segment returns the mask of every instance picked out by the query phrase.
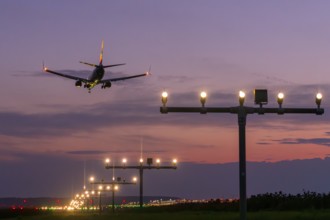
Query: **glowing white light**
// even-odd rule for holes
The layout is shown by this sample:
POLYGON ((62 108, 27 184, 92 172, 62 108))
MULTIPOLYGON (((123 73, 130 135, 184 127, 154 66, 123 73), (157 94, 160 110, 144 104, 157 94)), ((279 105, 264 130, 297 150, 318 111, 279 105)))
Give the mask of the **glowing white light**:
POLYGON ((322 95, 321 93, 317 93, 316 95, 316 99, 321 100, 323 96, 322 95))
POLYGON ((203 90, 200 94, 201 99, 202 98, 206 98, 207 97, 207 93, 204 91, 203 90))
POLYGON ((278 97, 277 95, 278 99, 284 99, 284 93, 283 94, 282 92, 278 93, 278 97))
POLYGON ((245 92, 241 91, 239 91, 239 97, 241 98, 245 98, 245 92))
POLYGON ((169 97, 168 96, 168 93, 165 91, 162 92, 162 97, 165 98, 169 97))

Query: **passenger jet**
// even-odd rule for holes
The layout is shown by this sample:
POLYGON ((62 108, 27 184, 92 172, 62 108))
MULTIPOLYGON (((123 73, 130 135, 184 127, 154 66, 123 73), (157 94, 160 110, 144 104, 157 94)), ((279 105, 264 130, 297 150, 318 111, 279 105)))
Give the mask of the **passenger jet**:
POLYGON ((102 40, 101 51, 98 65, 80 61, 80 63, 95 67, 95 68, 92 73, 87 79, 71 75, 69 75, 51 70, 44 66, 43 67, 43 71, 46 72, 50 73, 63 77, 71 79, 76 81, 75 86, 77 87, 81 87, 83 83, 84 84, 84 88, 87 88, 89 93, 90 93, 92 88, 99 84, 102 84, 101 88, 103 89, 111 87, 112 83, 116 81, 125 80, 133 78, 147 76, 151 74, 150 70, 142 74, 115 78, 103 79, 105 71, 104 69, 106 68, 118 66, 125 65, 124 63, 121 64, 103 65, 103 57, 104 43, 102 40))

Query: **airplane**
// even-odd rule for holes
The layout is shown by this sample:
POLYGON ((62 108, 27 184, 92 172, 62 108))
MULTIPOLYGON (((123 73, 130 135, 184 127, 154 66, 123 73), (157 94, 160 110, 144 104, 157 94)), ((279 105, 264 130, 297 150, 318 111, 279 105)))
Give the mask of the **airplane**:
POLYGON ((147 76, 151 74, 151 66, 148 71, 142 74, 128 76, 115 78, 103 79, 105 71, 104 69, 106 68, 124 65, 126 63, 107 65, 103 65, 103 57, 104 43, 102 39, 101 51, 98 65, 80 61, 80 63, 91 66, 95 68, 92 73, 88 78, 83 78, 54 71, 49 69, 43 65, 43 71, 46 72, 54 74, 58 76, 59 76, 71 79, 76 81, 75 86, 77 87, 81 87, 83 83, 84 84, 84 88, 87 88, 89 93, 91 93, 91 89, 95 87, 96 85, 101 84, 102 84, 101 88, 103 89, 110 88, 112 84, 112 82, 134 78, 139 77, 147 76))

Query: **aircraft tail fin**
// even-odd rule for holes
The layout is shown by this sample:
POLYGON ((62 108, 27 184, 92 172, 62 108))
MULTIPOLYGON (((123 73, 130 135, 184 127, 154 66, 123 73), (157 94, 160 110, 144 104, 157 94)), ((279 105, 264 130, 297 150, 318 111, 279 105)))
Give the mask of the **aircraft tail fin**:
POLYGON ((99 65, 102 66, 103 58, 104 45, 104 41, 102 39, 101 49, 99 61, 99 65))

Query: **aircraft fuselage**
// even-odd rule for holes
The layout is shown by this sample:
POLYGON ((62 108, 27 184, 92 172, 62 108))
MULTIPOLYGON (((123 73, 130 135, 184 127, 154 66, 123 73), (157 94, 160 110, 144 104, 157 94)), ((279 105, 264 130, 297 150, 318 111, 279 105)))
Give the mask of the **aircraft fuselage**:
POLYGON ((85 87, 89 88, 87 89, 91 89, 95 86, 103 79, 104 73, 105 72, 103 67, 102 66, 98 66, 100 67, 96 67, 93 71, 92 73, 88 78, 88 79, 90 82, 85 84, 85 87))

